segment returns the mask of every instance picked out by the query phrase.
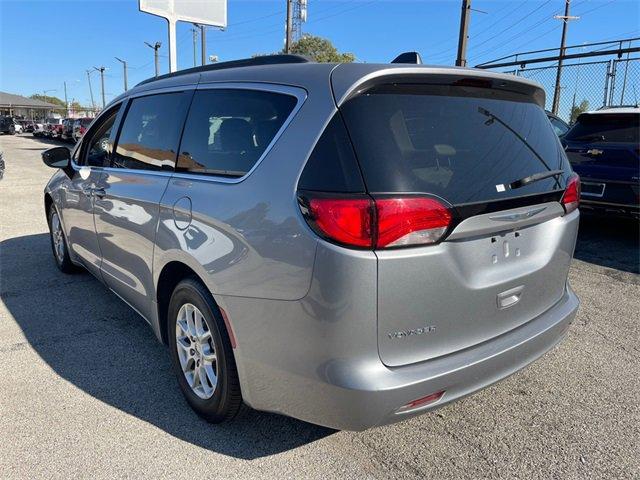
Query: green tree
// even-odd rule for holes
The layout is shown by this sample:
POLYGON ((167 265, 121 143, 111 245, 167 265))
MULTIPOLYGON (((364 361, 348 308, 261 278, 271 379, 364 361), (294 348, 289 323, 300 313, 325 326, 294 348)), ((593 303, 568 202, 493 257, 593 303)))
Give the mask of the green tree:
POLYGON ((570 116, 570 124, 573 124, 581 113, 588 111, 589 107, 589 103, 588 100, 584 99, 578 105, 574 105, 571 107, 570 116))
POLYGON ((38 94, 34 94, 30 96, 30 98, 61 106, 63 109, 65 106, 65 102, 57 97, 38 94))
POLYGON ((305 35, 291 46, 291 53, 296 54, 305 55, 310 57, 317 62, 326 62, 331 63, 335 62, 344 63, 349 63, 355 61, 355 55, 352 53, 339 53, 335 46, 327 39, 321 37, 310 35, 305 35))

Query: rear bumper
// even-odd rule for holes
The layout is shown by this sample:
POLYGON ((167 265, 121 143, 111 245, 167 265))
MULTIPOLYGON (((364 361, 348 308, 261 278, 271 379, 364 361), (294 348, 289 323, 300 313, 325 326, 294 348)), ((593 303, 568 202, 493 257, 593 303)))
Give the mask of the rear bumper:
POLYGON ((377 359, 335 359, 330 362, 315 365, 303 376, 293 363, 290 371, 269 368, 263 364, 248 365, 239 358, 239 367, 244 363, 241 374, 249 368, 260 371, 261 386, 243 383, 243 394, 250 405, 258 409, 274 411, 314 423, 341 430, 362 430, 372 427, 396 422, 443 406, 488 386, 520 370, 554 347, 564 336, 577 311, 579 301, 569 286, 559 302, 534 320, 494 339, 456 353, 412 365, 390 368, 377 359), (444 390, 445 394, 437 403, 403 413, 396 413, 399 408, 414 400, 444 390))
POLYGON ((602 201, 588 200, 581 198, 580 203, 580 209, 582 213, 591 213, 600 215, 604 215, 620 217, 626 217, 638 219, 640 218, 640 205, 636 204, 625 204, 602 201))

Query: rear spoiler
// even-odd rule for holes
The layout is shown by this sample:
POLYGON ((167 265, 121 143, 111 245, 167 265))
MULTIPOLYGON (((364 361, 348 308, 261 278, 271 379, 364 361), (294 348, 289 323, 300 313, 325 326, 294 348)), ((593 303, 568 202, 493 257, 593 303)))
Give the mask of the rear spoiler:
POLYGON ((540 107, 544 108, 545 102, 545 93, 543 87, 536 82, 520 77, 471 68, 397 64, 378 65, 370 64, 341 64, 334 69, 331 75, 331 81, 336 103, 339 106, 354 96, 375 85, 387 83, 465 84, 483 86, 487 88, 498 89, 519 93, 532 98, 540 107))

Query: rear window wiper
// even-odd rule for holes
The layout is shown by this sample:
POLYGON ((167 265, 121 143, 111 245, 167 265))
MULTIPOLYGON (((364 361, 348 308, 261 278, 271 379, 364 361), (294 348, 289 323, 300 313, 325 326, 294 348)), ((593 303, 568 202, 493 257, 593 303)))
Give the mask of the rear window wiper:
POLYGON ((497 185, 499 191, 501 186, 504 190, 509 189, 511 190, 523 187, 529 184, 548 178, 553 177, 557 177, 565 173, 563 170, 553 170, 544 172, 536 173, 523 178, 517 180, 508 184, 502 185, 497 185))
MULTIPOLYGON (((514 129, 500 118, 488 110, 482 107, 478 107, 478 112, 481 114, 489 118, 484 124, 488 126, 496 121, 508 130, 522 142, 544 166, 549 172, 544 173, 563 172, 562 170, 551 170, 551 168, 538 152, 531 146, 527 140, 514 129)), ((557 174, 553 174, 543 178, 555 177, 555 182, 558 187, 560 186, 557 178, 557 174)), ((537 178, 514 188, 518 188, 534 181, 540 180, 542 178, 537 178)), ((517 181, 507 185, 509 186, 521 181, 517 181)), ((525 177, 526 179, 530 177, 525 177)))

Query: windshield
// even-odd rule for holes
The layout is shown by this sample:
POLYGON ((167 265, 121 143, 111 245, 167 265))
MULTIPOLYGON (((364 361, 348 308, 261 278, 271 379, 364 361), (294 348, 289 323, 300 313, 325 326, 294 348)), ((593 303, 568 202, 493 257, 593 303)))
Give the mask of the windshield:
POLYGON ((403 192, 436 194, 454 204, 462 204, 502 200, 517 196, 539 194, 563 189, 570 169, 561 145, 543 109, 523 95, 475 87, 431 85, 382 85, 347 102, 342 109, 363 173, 368 190, 373 193, 403 192), (512 190, 509 185, 526 177, 559 169, 564 171, 563 175, 550 176, 512 190))
POLYGON ((583 141, 602 141, 607 142, 640 143, 640 114, 629 113, 621 114, 596 113, 594 114, 584 114, 579 117, 576 123, 566 135, 566 140, 583 141))

